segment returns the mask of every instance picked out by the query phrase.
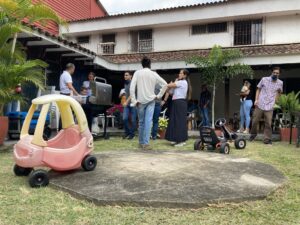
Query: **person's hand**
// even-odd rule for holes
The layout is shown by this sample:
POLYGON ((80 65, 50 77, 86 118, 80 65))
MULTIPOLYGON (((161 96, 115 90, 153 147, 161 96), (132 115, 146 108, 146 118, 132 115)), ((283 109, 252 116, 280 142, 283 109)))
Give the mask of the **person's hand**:
POLYGON ((128 105, 126 101, 125 104, 124 102, 122 106, 125 107, 128 105))
POLYGON ((166 102, 163 100, 162 100, 160 105, 163 106, 166 102))
POLYGON ((258 106, 258 100, 255 100, 254 105, 257 106, 258 106))
POLYGON ((137 102, 136 105, 136 107, 139 107, 140 103, 141 102, 137 102))

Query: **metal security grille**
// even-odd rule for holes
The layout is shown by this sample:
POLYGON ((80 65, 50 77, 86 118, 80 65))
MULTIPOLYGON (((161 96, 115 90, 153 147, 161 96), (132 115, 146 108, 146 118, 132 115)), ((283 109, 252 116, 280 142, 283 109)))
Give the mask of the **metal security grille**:
POLYGON ((215 23, 207 24, 197 25, 193 25, 191 31, 192 35, 202 34, 209 33, 214 33, 227 32, 227 22, 224 22, 220 23, 215 23))
MULTIPOLYGON (((114 54, 115 48, 115 34, 103 34, 102 37, 102 43, 100 43, 100 47, 101 51, 100 54, 114 54)), ((99 50, 99 45, 98 48, 99 50)))
POLYGON ((77 37, 77 43, 82 44, 89 43, 89 41, 90 37, 88 36, 79 36, 81 37, 77 37))
POLYGON ((153 45, 152 30, 150 29, 147 30, 133 31, 130 32, 130 37, 131 43, 130 42, 131 49, 130 47, 131 52, 149 52, 153 51, 153 45))
POLYGON ((234 22, 234 45, 247 45, 258 44, 262 44, 262 19, 258 19, 260 20, 239 21, 234 22))

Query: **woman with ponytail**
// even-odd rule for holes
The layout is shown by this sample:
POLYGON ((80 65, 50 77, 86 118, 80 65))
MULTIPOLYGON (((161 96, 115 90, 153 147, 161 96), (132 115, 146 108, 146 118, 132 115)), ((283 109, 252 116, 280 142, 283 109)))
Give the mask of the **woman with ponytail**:
POLYGON ((188 79, 189 72, 185 69, 181 69, 178 77, 175 82, 171 82, 167 85, 169 89, 173 89, 172 104, 170 112, 170 116, 168 125, 166 133, 166 140, 170 141, 175 146, 181 146, 185 145, 185 141, 188 139, 187 124, 187 101, 191 99, 191 94, 192 90, 189 78, 188 79))

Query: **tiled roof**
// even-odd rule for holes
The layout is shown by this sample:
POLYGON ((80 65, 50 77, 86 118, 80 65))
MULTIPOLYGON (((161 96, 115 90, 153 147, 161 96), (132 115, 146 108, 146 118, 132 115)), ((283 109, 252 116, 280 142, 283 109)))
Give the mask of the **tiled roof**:
POLYGON ((25 22, 22 22, 23 24, 28 26, 34 31, 36 31, 40 34, 45 35, 45 36, 55 40, 56 41, 60 43, 62 43, 66 46, 68 46, 83 52, 91 55, 96 56, 96 53, 88 49, 87 49, 76 43, 71 41, 69 41, 65 39, 60 36, 52 34, 46 31, 38 25, 31 24, 33 25, 29 25, 25 22))
MULTIPOLYGON (((108 61, 119 64, 126 63, 135 63, 139 62, 145 56, 149 57, 154 62, 180 61, 185 61, 189 57, 197 55, 200 56, 208 56, 210 49, 196 49, 194 50, 188 50, 174 51, 162 52, 140 53, 124 54, 106 55, 100 56, 108 61)), ((225 48, 224 49, 240 49, 244 56, 268 56, 277 55, 296 54, 300 54, 300 43, 295 43, 291 44, 264 45, 237 47, 225 48)))
POLYGON ((203 7, 215 5, 224 4, 228 2, 239 1, 246 1, 244 0, 214 0, 211 2, 205 2, 189 5, 172 7, 168 8, 155 9, 151 10, 143 11, 139 11, 133 12, 123 13, 108 15, 100 17, 89 18, 85 19, 73 20, 69 21, 70 23, 75 22, 86 21, 103 19, 115 17, 119 17, 137 15, 146 14, 150 14, 159 12, 172 11, 182 9, 198 7, 203 7))

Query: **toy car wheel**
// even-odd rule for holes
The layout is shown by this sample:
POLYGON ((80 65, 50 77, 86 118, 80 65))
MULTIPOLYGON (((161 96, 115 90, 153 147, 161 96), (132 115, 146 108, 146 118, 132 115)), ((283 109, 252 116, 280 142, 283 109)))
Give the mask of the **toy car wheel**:
POLYGON ((201 139, 197 139, 194 143, 194 150, 203 150, 201 149, 202 147, 202 143, 201 139))
POLYGON ((246 140, 244 139, 236 139, 234 143, 236 149, 244 149, 246 146, 246 140))
POLYGON ((27 176, 31 173, 32 169, 33 168, 27 168, 21 167, 16 164, 15 163, 13 170, 16 176, 27 176))
POLYGON ((32 172, 29 177, 29 183, 31 187, 35 188, 40 187, 44 187, 48 185, 49 183, 49 179, 47 171, 39 169, 32 172))
POLYGON ((82 162, 82 168, 87 171, 91 171, 95 169, 97 165, 97 158, 94 156, 89 155, 85 157, 82 162))
POLYGON ((228 143, 222 143, 220 147, 220 153, 227 154, 231 153, 230 152, 230 147, 228 143))

